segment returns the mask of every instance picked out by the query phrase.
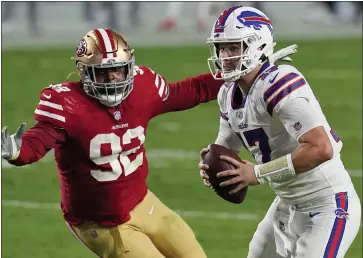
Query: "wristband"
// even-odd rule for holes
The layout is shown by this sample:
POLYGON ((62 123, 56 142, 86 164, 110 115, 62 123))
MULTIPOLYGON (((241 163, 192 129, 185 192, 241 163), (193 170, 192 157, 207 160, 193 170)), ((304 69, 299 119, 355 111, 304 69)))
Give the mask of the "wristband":
POLYGON ((265 163, 266 164, 257 165, 254 167, 254 171, 257 178, 261 185, 267 181, 272 181, 295 175, 295 170, 292 163, 291 154, 289 154, 282 157, 276 159, 272 161, 265 163))

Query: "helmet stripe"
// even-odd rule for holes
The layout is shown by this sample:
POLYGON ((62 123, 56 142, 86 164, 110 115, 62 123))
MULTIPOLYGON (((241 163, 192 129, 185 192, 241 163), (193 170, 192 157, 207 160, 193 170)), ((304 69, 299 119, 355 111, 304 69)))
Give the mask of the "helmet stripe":
POLYGON ((103 29, 99 29, 97 30, 101 33, 105 47, 107 54, 107 58, 110 58, 114 55, 112 55, 113 49, 111 45, 111 40, 109 36, 105 30, 103 29))
POLYGON ((240 6, 234 6, 224 11, 219 17, 215 24, 215 28, 214 32, 223 32, 224 30, 224 26, 226 21, 231 13, 238 8, 242 7, 240 6))
POLYGON ((106 58, 107 58, 107 53, 105 44, 104 39, 99 29, 95 29, 97 30, 94 30, 98 39, 100 43, 101 50, 103 54, 103 57, 106 58))
POLYGON ((117 51, 116 53, 115 43, 113 38, 112 31, 109 29, 105 29, 105 30, 107 34, 109 39, 110 39, 112 51, 113 51, 113 57, 117 57, 117 51))

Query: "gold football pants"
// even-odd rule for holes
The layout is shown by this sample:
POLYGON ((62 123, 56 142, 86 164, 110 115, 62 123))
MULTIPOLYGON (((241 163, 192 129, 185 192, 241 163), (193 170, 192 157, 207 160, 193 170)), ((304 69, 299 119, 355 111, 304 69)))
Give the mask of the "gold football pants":
POLYGON ((69 225, 75 236, 85 245, 96 254, 100 257, 105 258, 160 258, 164 257, 169 258, 206 258, 206 255, 195 237, 194 233, 181 217, 163 204, 152 192, 149 191, 144 199, 135 209, 130 212, 131 220, 123 224, 111 228, 101 227, 93 222, 86 222, 80 225, 74 226, 69 225))

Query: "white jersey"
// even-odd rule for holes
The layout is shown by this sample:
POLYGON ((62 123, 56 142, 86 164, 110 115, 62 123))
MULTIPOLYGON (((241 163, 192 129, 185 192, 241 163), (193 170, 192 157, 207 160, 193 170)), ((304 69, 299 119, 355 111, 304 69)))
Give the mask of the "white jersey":
POLYGON ((334 153, 333 158, 310 171, 296 175, 290 180, 270 183, 270 185, 281 199, 287 202, 296 204, 320 197, 323 197, 344 191, 351 185, 351 180, 340 159, 340 152, 342 148, 342 142, 330 127, 322 111, 318 101, 314 95, 306 79, 295 67, 288 65, 281 65, 277 66, 265 63, 261 69, 254 83, 245 98, 236 83, 225 83, 219 91, 218 100, 221 114, 219 135, 216 142, 239 152, 244 147, 251 153, 258 164, 265 163, 293 152, 297 148, 299 137, 317 126, 324 126, 332 145, 334 153), (316 118, 314 124, 309 124, 304 123, 305 110, 291 110, 292 115, 286 116, 286 109, 290 100, 300 99, 308 103, 313 113, 308 115, 316 118), (280 113, 285 105, 284 118, 280 113), (296 113, 303 114, 299 118, 296 113))

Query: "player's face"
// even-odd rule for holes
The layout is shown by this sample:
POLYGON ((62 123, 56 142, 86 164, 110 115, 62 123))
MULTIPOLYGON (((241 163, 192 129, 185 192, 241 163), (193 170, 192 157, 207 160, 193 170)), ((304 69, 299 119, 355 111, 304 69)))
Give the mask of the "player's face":
POLYGON ((124 67, 113 67, 109 68, 96 68, 95 71, 96 82, 99 83, 116 83, 124 81, 126 78, 126 68, 124 67))
POLYGON ((237 66, 241 57, 242 52, 241 45, 240 43, 222 43, 218 45, 219 54, 219 58, 221 58, 222 64, 223 67, 225 71, 229 71, 234 70, 237 66))
POLYGON ((97 87, 97 91, 99 94, 107 96, 117 94, 121 94, 124 88, 125 87, 116 87, 115 84, 125 81, 127 76, 127 68, 125 67, 112 67, 108 68, 95 68, 94 71, 95 83, 105 84, 109 84, 110 85, 101 86, 97 87))

